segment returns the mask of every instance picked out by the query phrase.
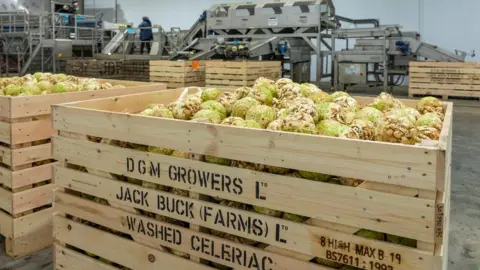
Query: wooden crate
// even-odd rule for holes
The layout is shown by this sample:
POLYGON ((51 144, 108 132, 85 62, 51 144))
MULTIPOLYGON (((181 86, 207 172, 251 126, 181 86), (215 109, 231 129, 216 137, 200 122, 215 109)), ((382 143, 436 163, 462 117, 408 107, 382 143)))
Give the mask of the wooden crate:
MULTIPOLYGON (((201 264, 189 265, 179 264, 179 259, 158 251, 169 248, 189 254, 192 261, 203 263, 215 262, 236 269, 252 269, 251 263, 261 269, 333 269, 309 262, 316 257, 333 260, 365 269, 432 270, 447 269, 452 127, 452 103, 446 103, 446 115, 440 141, 425 141, 415 146, 241 128, 133 115, 152 103, 166 104, 177 99, 182 89, 90 101, 54 106, 54 128, 61 132, 53 140, 53 154, 59 162, 54 168, 54 181, 61 189, 56 191, 55 202, 54 235, 56 239, 56 267, 68 265, 84 269, 110 269, 104 261, 135 269, 154 268, 162 259, 164 268, 203 269, 201 264), (369 180, 356 187, 344 186, 202 162, 203 154, 275 166, 369 180), (214 197, 301 215, 310 218, 304 223, 298 223, 216 203, 214 197), (144 145, 174 149, 190 153, 189 160, 143 151, 141 147, 133 149, 95 142, 88 139, 87 135, 144 145), (416 247, 408 247, 353 235, 361 228, 416 239, 416 247), (262 243, 255 247, 210 235, 209 228, 262 243), (144 183, 166 186, 190 192, 187 197, 148 186, 144 183), (183 221, 182 226, 168 223, 161 216, 183 221)), ((357 97, 359 103, 370 103, 373 99, 357 97)), ((408 106, 414 106, 415 100, 401 100, 408 106)))
POLYGON ((150 65, 149 60, 125 60, 122 64, 122 70, 124 78, 124 79, 129 80, 141 81, 148 82, 150 81, 150 65))
POLYGON ((236 88, 246 86, 252 86, 257 78, 262 77, 266 77, 275 80, 279 79, 281 76, 281 62, 277 61, 241 61, 243 62, 235 61, 208 61, 206 67, 206 85, 209 87, 219 87, 236 88))
POLYGON ((166 83, 169 89, 183 87, 196 86, 201 87, 205 86, 205 65, 206 61, 199 61, 199 68, 193 70, 192 66, 194 61, 175 61, 157 60, 155 61, 150 61, 150 81, 157 82, 166 83))
POLYGON ((52 244, 52 211, 53 185, 51 184, 53 159, 51 148, 51 136, 55 133, 52 127, 51 110, 51 105, 60 103, 152 91, 159 89, 165 89, 165 85, 135 82, 107 80, 101 80, 101 82, 108 82, 114 85, 123 84, 126 88, 47 95, 43 96, 8 97, 0 96, 0 210, 0 233, 6 237, 6 253, 13 257, 22 257, 52 244))
POLYGON ((66 63, 66 74, 82 77, 88 77, 106 79, 113 79, 120 80, 125 78, 122 67, 123 62, 119 60, 68 60, 66 63))
POLYGON ((409 74, 410 78, 409 87, 409 96, 412 97, 419 95, 433 95, 440 96, 446 100, 450 97, 457 97, 480 98, 480 62, 466 62, 462 63, 454 62, 410 62, 410 69, 409 74))

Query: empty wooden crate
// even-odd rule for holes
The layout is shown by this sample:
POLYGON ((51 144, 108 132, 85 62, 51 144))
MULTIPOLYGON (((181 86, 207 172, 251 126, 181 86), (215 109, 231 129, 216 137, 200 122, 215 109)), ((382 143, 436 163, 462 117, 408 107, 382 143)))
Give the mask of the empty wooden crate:
POLYGON ((277 61, 208 61, 206 65, 206 87, 220 87, 233 88, 246 86, 251 87, 257 78, 264 77, 274 80, 281 78, 281 62, 277 61))
POLYGON ((127 87, 103 90, 54 94, 39 96, 0 97, 0 210, 0 233, 6 237, 6 246, 7 254, 14 257, 22 257, 52 244, 52 206, 53 194, 52 173, 53 158, 51 148, 51 137, 55 132, 52 127, 51 105, 67 102, 116 96, 164 89, 166 85, 124 81, 101 80, 101 82, 117 85, 121 84, 127 87))
POLYGON ((449 97, 480 98, 480 62, 466 62, 462 63, 458 62, 410 62, 409 77, 410 75, 409 88, 409 96, 412 97, 424 95, 432 95, 441 97, 446 101, 449 97))
MULTIPOLYGON (((425 141, 416 146, 244 128, 143 116, 137 115, 150 104, 169 104, 182 94, 182 89, 67 104, 54 107, 54 128, 61 132, 53 140, 53 154, 59 162, 54 169, 55 182, 61 189, 56 192, 54 227, 56 266, 74 264, 84 269, 132 268, 203 269, 207 265, 222 269, 226 267, 237 269, 292 269, 321 270, 352 266, 362 269, 431 270, 446 269, 450 183, 452 124, 452 103, 445 103, 446 114, 440 141, 425 141), (356 186, 348 186, 299 178, 295 171, 304 171, 367 180, 356 186), (377 232, 381 237, 368 238, 353 234, 362 230, 377 232), (204 162, 213 156, 223 158, 222 165, 204 162), (411 239, 408 244, 393 241, 399 237, 411 239), (276 168, 289 168, 281 174, 274 174, 276 168), (315 264, 314 260, 332 266, 328 267, 315 264)), ((369 104, 373 98, 359 98, 360 104, 369 104)), ((414 106, 416 101, 402 100, 408 106, 414 106)))
POLYGON ((175 88, 192 86, 196 86, 200 87, 205 86, 205 61, 173 61, 160 60, 156 61, 150 61, 150 82, 157 82, 166 83, 168 88, 175 88))

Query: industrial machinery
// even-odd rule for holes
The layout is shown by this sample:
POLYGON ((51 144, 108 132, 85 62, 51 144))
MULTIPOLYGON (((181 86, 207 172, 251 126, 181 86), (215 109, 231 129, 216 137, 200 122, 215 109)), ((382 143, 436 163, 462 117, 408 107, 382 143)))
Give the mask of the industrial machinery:
POLYGON ((101 15, 93 16, 75 15, 72 26, 71 15, 60 14, 55 11, 68 1, 29 0, 20 5, 14 0, 0 0, 0 50, 1 58, 0 73, 14 71, 20 74, 30 70, 56 69, 56 60, 75 55, 81 57, 93 55, 112 59, 187 59, 191 60, 232 59, 280 60, 283 64, 282 76, 301 82, 311 81, 311 69, 315 70, 317 84, 328 79, 335 88, 344 88, 351 85, 383 85, 386 91, 389 86, 400 84, 408 74, 408 62, 428 60, 435 61, 464 61, 466 54, 459 51, 452 53, 422 41, 418 32, 402 32, 400 25, 382 25, 375 19, 351 19, 337 15, 332 0, 273 0, 213 5, 202 13, 189 30, 171 28, 168 33, 160 26, 153 26, 154 38, 150 55, 135 55, 134 44, 138 43, 138 29, 130 27, 121 27, 111 30, 102 29, 101 15), (346 49, 336 50, 340 40, 347 41, 346 49), (344 24, 353 24, 356 28, 347 28, 344 24), (85 47, 92 54, 84 54, 85 47), (355 44, 351 49, 348 44, 352 42, 355 44))
POLYGON ((58 0, 54 1, 44 0, 30 0, 22 1, 0 0, 0 76, 22 75, 27 72, 40 71, 50 71, 55 72, 58 66, 58 60, 67 59, 75 54, 83 56, 86 48, 92 56, 94 50, 98 43, 97 29, 100 25, 101 15, 91 16, 58 13, 64 5, 72 4, 70 0, 58 0))
POLYGON ((310 66, 312 55, 316 55, 317 67, 317 81, 324 77, 330 77, 330 74, 324 74, 324 65, 328 65, 327 57, 331 54, 330 41, 326 41, 331 38, 331 31, 336 28, 335 17, 335 9, 331 0, 311 0, 307 1, 287 0, 276 1, 252 3, 252 2, 214 5, 205 12, 205 21, 200 20, 196 24, 204 24, 206 28, 206 34, 204 38, 198 38, 191 40, 184 50, 173 52, 172 59, 207 59, 216 58, 233 59, 242 58, 246 59, 281 60, 284 68, 283 77, 290 77, 296 81, 310 81, 310 66))
POLYGON ((409 61, 425 61, 423 60, 454 62, 465 61, 465 54, 448 52, 433 45, 422 42, 420 38, 420 34, 416 32, 402 32, 400 25, 392 25, 380 26, 379 23, 375 23, 375 27, 344 29, 340 28, 333 31, 334 73, 333 81, 335 89, 344 89, 350 85, 366 85, 375 86, 382 85, 386 89, 390 86, 402 84, 408 74, 408 65, 409 61), (347 40, 352 39, 356 40, 353 48, 347 48, 341 51, 335 51, 335 42, 341 39, 347 40))

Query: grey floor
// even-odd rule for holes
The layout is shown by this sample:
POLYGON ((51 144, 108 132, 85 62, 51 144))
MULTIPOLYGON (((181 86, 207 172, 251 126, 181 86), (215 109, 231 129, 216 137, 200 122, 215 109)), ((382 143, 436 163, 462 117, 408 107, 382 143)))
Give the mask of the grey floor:
MULTIPOLYGON (((453 139, 452 184, 450 237, 449 254, 449 270, 480 270, 480 155, 480 101, 455 101, 453 139)), ((9 259, 4 253, 4 249, 0 248, 0 270, 48 270, 53 269, 51 262, 51 249, 47 249, 26 258, 18 260, 9 259)), ((3 247, 3 238, 0 242, 3 247)))

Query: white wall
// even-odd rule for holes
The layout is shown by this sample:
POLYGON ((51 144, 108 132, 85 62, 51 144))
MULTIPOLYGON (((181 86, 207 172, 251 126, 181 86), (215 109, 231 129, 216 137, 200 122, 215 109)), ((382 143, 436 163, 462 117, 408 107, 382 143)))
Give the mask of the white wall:
POLYGON ((424 12, 423 14, 424 22, 422 35, 424 40, 429 43, 434 44, 446 49, 451 50, 459 49, 469 52, 474 49, 479 55, 472 60, 480 61, 480 24, 479 18, 480 10, 480 0, 424 0, 424 12))

